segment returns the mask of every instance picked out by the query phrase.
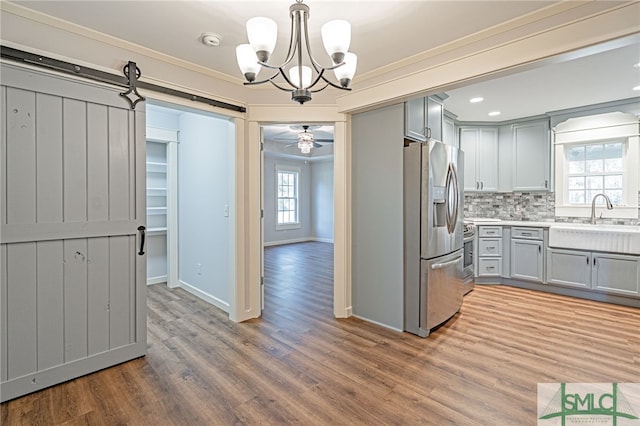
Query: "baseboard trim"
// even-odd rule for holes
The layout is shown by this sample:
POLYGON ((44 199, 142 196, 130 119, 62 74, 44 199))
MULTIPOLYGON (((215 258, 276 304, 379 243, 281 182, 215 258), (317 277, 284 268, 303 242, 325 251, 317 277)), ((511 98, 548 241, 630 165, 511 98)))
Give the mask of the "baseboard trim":
POLYGON ((163 276, 151 277, 147 279, 147 285, 152 285, 164 283, 167 283, 167 276, 165 275, 163 276))
POLYGON ((264 242, 264 246, 272 246, 290 244, 304 242, 321 242, 334 244, 334 240, 330 239, 310 237, 304 237, 306 238, 301 238, 286 240, 273 241, 269 242, 264 242))
POLYGON ((359 319, 388 329, 399 332, 403 332, 403 330, 377 321, 375 321, 365 317, 353 314, 352 315, 352 316, 359 319))
POLYGON ((216 297, 193 286, 179 279, 179 286, 186 291, 199 298, 219 308, 228 313, 229 313, 229 304, 216 297))

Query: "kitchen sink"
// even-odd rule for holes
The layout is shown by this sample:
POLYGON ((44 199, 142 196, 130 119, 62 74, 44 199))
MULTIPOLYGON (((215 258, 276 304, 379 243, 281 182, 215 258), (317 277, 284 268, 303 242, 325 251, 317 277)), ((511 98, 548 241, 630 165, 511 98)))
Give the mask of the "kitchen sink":
POLYGON ((564 248, 608 252, 632 254, 640 254, 640 226, 606 225, 574 224, 554 224, 549 229, 549 247, 564 248))

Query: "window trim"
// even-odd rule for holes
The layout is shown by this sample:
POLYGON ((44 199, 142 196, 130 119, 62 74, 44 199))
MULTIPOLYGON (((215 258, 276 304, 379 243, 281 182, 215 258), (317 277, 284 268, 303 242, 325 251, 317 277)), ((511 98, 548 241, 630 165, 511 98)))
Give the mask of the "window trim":
POLYGON ((640 139, 637 135, 629 138, 609 138, 605 139, 556 144, 555 149, 556 166, 555 171, 555 216, 568 217, 590 217, 591 211, 591 200, 583 205, 573 205, 568 202, 568 171, 567 148, 571 146, 603 142, 622 141, 623 145, 623 203, 612 210, 597 208, 598 216, 601 212, 603 218, 626 219, 638 219, 638 190, 639 186, 637 166, 640 156, 639 151, 640 139))
POLYGON ((275 183, 274 187, 275 203, 275 229, 279 231, 283 230, 300 229, 302 226, 300 218, 300 184, 301 170, 299 167, 276 164, 275 171, 275 183), (297 222, 278 224, 278 201, 280 197, 278 197, 278 176, 280 172, 296 173, 296 192, 295 196, 296 212, 296 216, 297 222))

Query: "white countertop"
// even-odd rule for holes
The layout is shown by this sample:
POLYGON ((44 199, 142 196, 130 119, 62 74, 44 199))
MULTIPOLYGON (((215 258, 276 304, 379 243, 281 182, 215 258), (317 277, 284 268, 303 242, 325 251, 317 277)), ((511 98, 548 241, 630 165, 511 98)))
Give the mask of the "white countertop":
POLYGON ((487 218, 465 218, 464 221, 471 222, 477 226, 507 226, 530 227, 536 227, 549 228, 553 226, 576 227, 586 227, 595 228, 593 227, 612 229, 618 228, 623 230, 628 229, 634 229, 632 230, 640 229, 640 226, 634 225, 612 225, 599 223, 596 225, 592 225, 584 223, 559 222, 545 221, 528 221, 506 220, 487 218))
POLYGON ((507 226, 513 226, 536 227, 545 227, 547 228, 558 223, 556 222, 528 221, 515 221, 495 219, 485 218, 465 218, 465 221, 471 221, 474 225, 479 226, 490 226, 494 225, 507 226))

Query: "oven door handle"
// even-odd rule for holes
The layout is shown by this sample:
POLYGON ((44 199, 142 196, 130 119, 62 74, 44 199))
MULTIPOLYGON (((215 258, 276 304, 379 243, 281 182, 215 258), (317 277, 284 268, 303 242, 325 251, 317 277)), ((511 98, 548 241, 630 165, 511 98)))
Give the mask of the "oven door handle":
POLYGON ((459 261, 463 259, 463 256, 460 256, 450 261, 435 264, 431 265, 431 269, 434 270, 445 268, 448 266, 458 263, 459 261))

